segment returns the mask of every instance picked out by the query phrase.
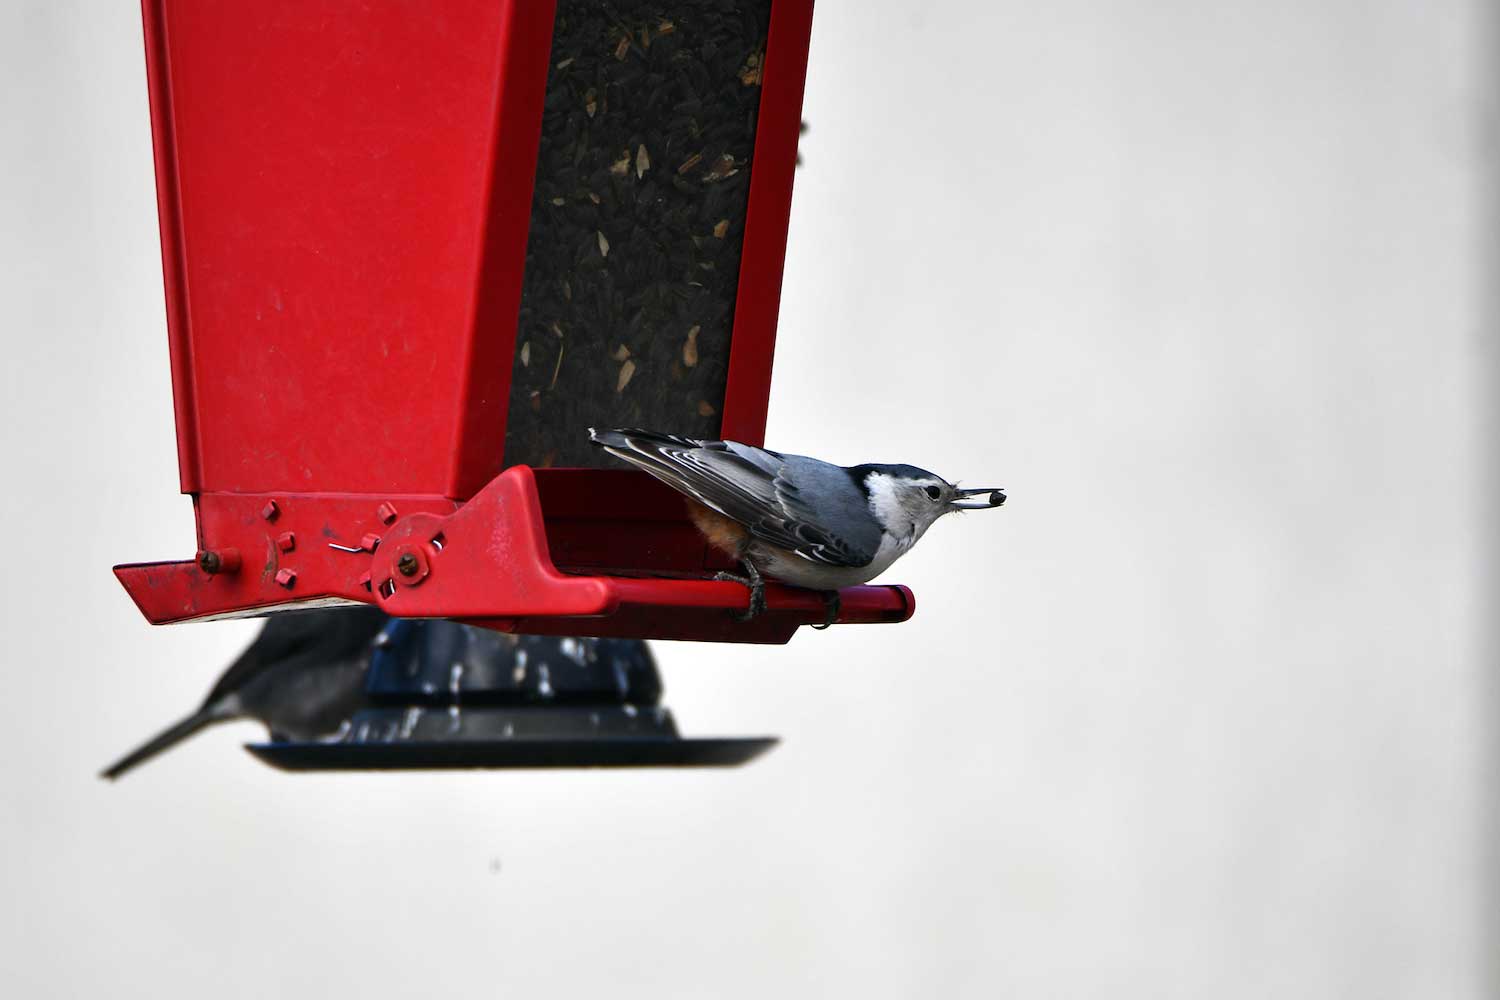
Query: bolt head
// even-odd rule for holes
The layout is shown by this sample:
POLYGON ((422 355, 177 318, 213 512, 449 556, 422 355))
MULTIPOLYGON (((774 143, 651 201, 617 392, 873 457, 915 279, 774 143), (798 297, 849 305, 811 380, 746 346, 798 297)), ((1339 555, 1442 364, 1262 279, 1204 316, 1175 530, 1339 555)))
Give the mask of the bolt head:
POLYGON ((289 568, 282 568, 276 573, 275 580, 281 586, 289 589, 293 587, 297 578, 297 573, 293 570, 289 568))
POLYGON ((381 539, 379 535, 372 534, 365 534, 361 539, 360 544, 361 548, 370 553, 374 553, 379 545, 381 539))
POLYGON ((221 574, 230 574, 238 572, 241 562, 238 550, 231 547, 225 548, 199 551, 197 555, 197 564, 203 572, 210 575, 221 574))
POLYGON ((295 546, 295 535, 291 532, 286 532, 279 535, 276 540, 277 548, 284 553, 288 553, 294 550, 295 546))
POLYGON ((416 575, 420 568, 419 560, 412 552, 408 552, 401 555, 397 562, 397 569, 400 574, 406 577, 410 577, 416 575))
POLYGON ((392 503, 387 501, 380 504, 377 508, 376 512, 379 519, 385 524, 390 525, 397 519, 397 510, 392 503))
POLYGON ((275 520, 279 513, 279 507, 275 500, 268 500, 266 504, 262 507, 261 515, 265 520, 270 521, 275 520))

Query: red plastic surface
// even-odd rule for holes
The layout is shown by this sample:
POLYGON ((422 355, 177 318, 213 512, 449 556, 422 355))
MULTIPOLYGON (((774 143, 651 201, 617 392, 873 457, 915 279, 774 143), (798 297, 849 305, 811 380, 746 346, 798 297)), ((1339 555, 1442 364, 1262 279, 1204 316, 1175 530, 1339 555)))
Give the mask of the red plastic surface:
POLYGON ((812 0, 773 0, 771 11, 740 275, 721 428, 722 438, 755 445, 763 444, 797 152, 812 19, 812 0))
POLYGON ((452 0, 422 5, 315 0, 204 3, 197 0, 143 0, 183 492, 380 491, 467 496, 500 471, 507 393, 553 16, 550 0, 452 0))

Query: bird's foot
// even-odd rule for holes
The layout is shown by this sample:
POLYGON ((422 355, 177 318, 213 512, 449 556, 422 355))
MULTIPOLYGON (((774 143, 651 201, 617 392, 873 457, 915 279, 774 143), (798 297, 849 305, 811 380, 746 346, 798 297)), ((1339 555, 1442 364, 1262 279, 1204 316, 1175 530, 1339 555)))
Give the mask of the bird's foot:
POLYGON ((841 612, 841 599, 838 590, 820 592, 825 604, 825 621, 820 625, 813 625, 814 630, 825 630, 836 622, 841 612))
POLYGON ((747 622, 759 616, 766 608, 764 579, 752 563, 747 562, 743 563, 747 571, 745 576, 724 572, 716 573, 713 578, 715 581, 736 582, 750 590, 750 603, 745 613, 737 613, 733 615, 736 621, 747 622))

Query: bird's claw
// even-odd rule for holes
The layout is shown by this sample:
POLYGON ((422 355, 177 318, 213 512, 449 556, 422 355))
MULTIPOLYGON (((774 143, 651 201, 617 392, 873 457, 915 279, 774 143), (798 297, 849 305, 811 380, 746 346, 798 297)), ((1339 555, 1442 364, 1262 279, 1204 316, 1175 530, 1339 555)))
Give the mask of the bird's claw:
POLYGON ((751 585, 750 604, 746 611, 735 615, 735 620, 742 623, 751 621, 764 612, 766 608, 763 583, 756 583, 751 585))
POLYGON ((841 612, 841 600, 838 590, 820 592, 825 604, 825 621, 820 625, 811 625, 816 630, 825 630, 837 621, 841 612))
POLYGON ((764 580, 752 565, 747 563, 748 575, 742 576, 727 572, 718 572, 712 577, 715 581, 739 583, 750 591, 750 601, 747 610, 742 613, 733 613, 732 617, 739 622, 749 622, 764 612, 766 608, 764 580))

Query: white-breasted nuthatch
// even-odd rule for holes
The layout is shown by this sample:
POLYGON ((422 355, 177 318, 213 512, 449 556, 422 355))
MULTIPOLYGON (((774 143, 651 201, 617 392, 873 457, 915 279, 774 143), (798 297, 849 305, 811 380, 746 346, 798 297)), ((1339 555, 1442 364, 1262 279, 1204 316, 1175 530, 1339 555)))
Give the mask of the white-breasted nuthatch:
POLYGON ((101 772, 101 777, 114 779, 212 724, 252 717, 265 725, 275 739, 311 740, 331 734, 364 703, 366 674, 377 635, 392 620, 378 608, 362 607, 284 612, 271 616, 253 642, 221 676, 199 709, 101 772))
POLYGON ((871 581, 913 546, 939 517, 954 510, 996 508, 1006 501, 1002 489, 962 489, 925 470, 904 464, 867 464, 845 467, 802 456, 783 454, 730 441, 704 441, 633 429, 591 431, 591 440, 611 454, 651 474, 687 496, 691 518, 710 543, 744 566, 745 577, 722 573, 715 578, 736 581, 751 589, 750 606, 742 620, 753 618, 765 609, 764 578, 824 592, 830 608, 824 628, 838 616, 837 590, 871 581))

